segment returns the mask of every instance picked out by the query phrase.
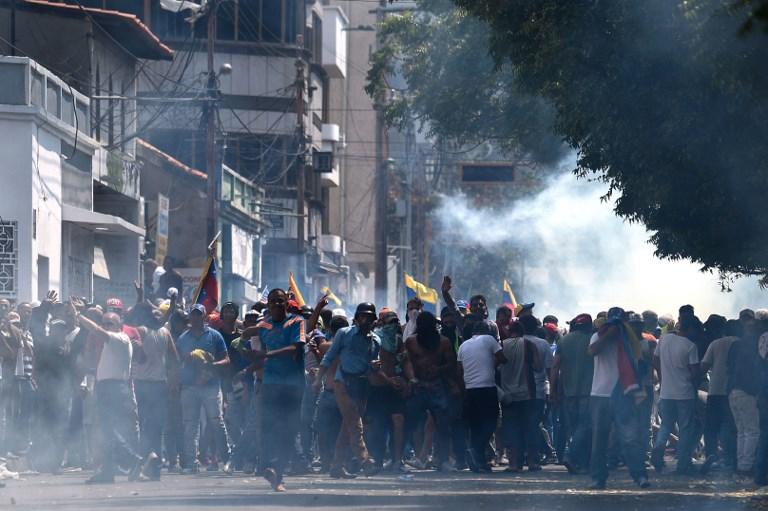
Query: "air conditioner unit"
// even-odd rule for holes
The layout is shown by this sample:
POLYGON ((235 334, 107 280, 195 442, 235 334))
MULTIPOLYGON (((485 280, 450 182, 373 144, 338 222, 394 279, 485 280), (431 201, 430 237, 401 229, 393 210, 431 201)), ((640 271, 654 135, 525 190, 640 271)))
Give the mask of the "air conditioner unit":
POLYGON ((327 151, 313 151, 313 155, 312 162, 315 172, 322 173, 328 173, 333 172, 334 168, 333 167, 334 163, 333 152, 327 151))

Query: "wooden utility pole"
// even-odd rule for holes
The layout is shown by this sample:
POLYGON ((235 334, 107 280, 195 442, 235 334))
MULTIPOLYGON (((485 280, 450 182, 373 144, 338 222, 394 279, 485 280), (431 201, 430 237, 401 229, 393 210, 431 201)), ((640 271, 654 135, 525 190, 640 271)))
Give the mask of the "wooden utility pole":
MULTIPOLYGON (((375 207, 375 251, 374 256, 375 288, 375 300, 379 307, 387 306, 388 294, 388 259, 387 236, 388 232, 387 211, 388 177, 389 170, 387 160, 386 135, 383 110, 386 97, 385 91, 380 91, 379 97, 376 98, 376 124, 375 141, 376 151, 375 207)), ((387 0, 380 0, 377 12, 377 24, 382 23, 384 16, 384 11, 387 5, 387 0)), ((376 47, 378 50, 378 32, 376 38, 376 47)))
MULTIPOLYGON (((305 87, 305 65, 300 53, 295 62, 296 72, 296 129, 298 160, 296 180, 297 192, 296 212, 297 216, 297 249, 300 262, 303 257, 305 250, 305 186, 307 159, 306 150, 306 140, 304 124, 305 105, 304 101, 305 87)), ((299 275, 301 279, 305 279, 304 264, 299 264, 299 275)), ((303 36, 299 34, 297 38, 300 47, 303 47, 303 36)))
POLYGON ((217 77, 214 65, 214 49, 216 33, 216 12, 219 0, 208 0, 207 25, 207 94, 204 109, 204 114, 206 118, 206 159, 207 181, 208 212, 207 217, 207 231, 206 244, 216 236, 219 212, 219 191, 220 175, 216 149, 216 104, 218 97, 217 77))

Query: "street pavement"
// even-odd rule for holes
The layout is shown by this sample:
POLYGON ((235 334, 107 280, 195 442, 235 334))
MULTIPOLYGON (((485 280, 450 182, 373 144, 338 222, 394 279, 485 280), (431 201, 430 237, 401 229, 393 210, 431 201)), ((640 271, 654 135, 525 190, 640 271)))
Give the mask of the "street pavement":
POLYGON ((412 480, 403 480, 392 474, 341 481, 318 475, 286 478, 287 494, 274 494, 262 478, 237 474, 229 477, 221 473, 203 473, 195 475, 164 475, 161 482, 131 483, 120 477, 115 485, 88 486, 83 484, 89 473, 68 473, 60 475, 24 475, 18 480, 5 481, 7 486, 0 489, 0 509, 45 511, 90 510, 116 511, 131 510, 236 510, 256 508, 266 511, 313 507, 327 509, 389 510, 394 511, 421 510, 472 511, 477 510, 544 510, 589 511, 603 509, 614 511, 649 511, 654 510, 719 511, 768 509, 768 493, 757 489, 747 480, 715 475, 705 478, 683 478, 672 475, 652 476, 653 488, 641 491, 629 479, 625 470, 613 475, 607 490, 602 492, 587 491, 588 477, 570 476, 560 467, 548 467, 539 473, 506 474, 499 472, 481 477, 469 472, 455 473, 415 472, 412 480))

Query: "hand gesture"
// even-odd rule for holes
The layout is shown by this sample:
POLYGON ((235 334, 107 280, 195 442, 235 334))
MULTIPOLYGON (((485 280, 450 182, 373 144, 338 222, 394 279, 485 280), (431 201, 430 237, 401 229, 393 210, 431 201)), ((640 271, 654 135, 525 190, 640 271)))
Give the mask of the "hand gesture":
POLYGON ((44 301, 51 303, 55 303, 58 301, 58 297, 57 292, 53 290, 49 290, 44 301))
POLYGON ((323 295, 318 301, 315 307, 315 310, 321 310, 325 308, 329 303, 328 294, 328 292, 327 292, 323 294, 323 295))
POLYGON ((81 298, 74 296, 70 296, 70 300, 69 301, 72 306, 77 310, 75 311, 80 311, 85 308, 85 304, 81 298))
POLYGON ((446 275, 443 278, 441 289, 443 293, 446 293, 450 291, 452 287, 452 282, 451 277, 446 275))

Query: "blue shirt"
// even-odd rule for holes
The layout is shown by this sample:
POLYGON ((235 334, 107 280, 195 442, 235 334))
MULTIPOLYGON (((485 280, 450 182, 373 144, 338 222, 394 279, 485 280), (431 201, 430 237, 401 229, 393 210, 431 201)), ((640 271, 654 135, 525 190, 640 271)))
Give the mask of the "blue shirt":
POLYGON ((370 362, 379 358, 380 342, 378 336, 372 332, 366 336, 360 334, 357 325, 343 328, 338 331, 330 348, 322 360, 321 366, 329 368, 338 356, 340 360, 335 377, 336 381, 343 381, 342 370, 349 374, 360 375, 368 373, 370 369, 370 362))
POLYGON ((279 322, 270 318, 259 322, 256 326, 262 349, 268 352, 294 345, 299 345, 294 356, 284 356, 266 359, 264 366, 263 379, 264 384, 276 384, 304 386, 305 382, 304 371, 304 351, 303 346, 305 342, 305 327, 303 319, 299 316, 288 316, 283 321, 279 322))
MULTIPOLYGON (((185 331, 178 339, 176 344, 177 350, 183 362, 180 375, 180 381, 182 385, 193 385, 199 382, 201 367, 188 359, 188 355, 195 349, 201 349, 211 354, 215 360, 228 351, 224 339, 219 332, 208 327, 204 327, 203 331, 199 336, 195 336, 190 330, 185 331)), ((216 377, 207 381, 205 385, 220 385, 220 379, 216 377)))

